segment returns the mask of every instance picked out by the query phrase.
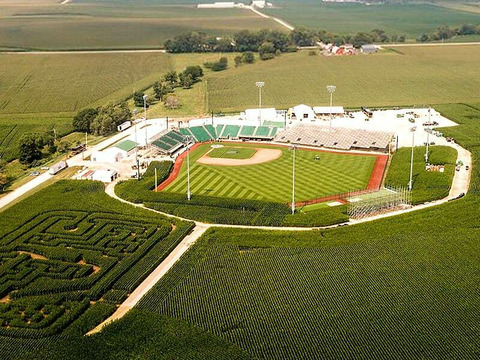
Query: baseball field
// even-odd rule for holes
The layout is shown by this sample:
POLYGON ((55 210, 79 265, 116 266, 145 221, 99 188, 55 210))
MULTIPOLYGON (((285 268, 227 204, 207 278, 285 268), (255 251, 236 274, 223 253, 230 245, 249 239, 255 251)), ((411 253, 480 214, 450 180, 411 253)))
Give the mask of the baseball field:
MULTIPOLYGON (((292 195, 292 173, 293 151, 287 147, 278 147, 259 144, 224 143, 222 148, 214 148, 209 144, 202 144, 190 153, 190 178, 192 195, 203 195, 228 198, 262 200, 286 203, 291 201, 292 195)), ((334 194, 367 188, 377 157, 373 155, 358 155, 298 149, 295 152, 295 201, 301 201, 323 197, 334 194)), ((163 190, 172 193, 184 193, 187 189, 187 163, 185 160, 176 179, 163 190)))

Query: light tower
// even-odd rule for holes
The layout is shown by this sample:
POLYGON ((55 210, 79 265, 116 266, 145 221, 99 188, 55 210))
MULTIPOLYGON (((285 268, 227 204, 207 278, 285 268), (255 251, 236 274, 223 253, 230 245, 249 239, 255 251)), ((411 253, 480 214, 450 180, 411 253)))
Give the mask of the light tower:
POLYGON ((187 158, 187 200, 190 200, 191 198, 190 179, 190 166, 189 151, 190 153, 189 147, 191 139, 191 137, 186 135, 187 158))
POLYGON ((137 180, 141 179, 140 178, 140 173, 138 157, 138 151, 137 130, 136 118, 138 111, 136 108, 133 111, 134 119, 134 123, 135 149, 135 163, 137 167, 137 180))
POLYGON ((328 93, 329 91, 330 95, 330 127, 331 129, 332 118, 332 114, 333 96, 334 91, 335 93, 336 88, 337 87, 333 85, 329 85, 327 86, 326 87, 328 93))
MULTIPOLYGON (((431 129, 429 126, 428 128, 424 130, 427 132, 426 150, 425 157, 425 162, 428 163, 429 147, 429 134, 431 130, 431 129)), ((431 109, 429 106, 428 113, 428 123, 430 127, 430 115, 431 109)))
POLYGON ((411 191, 413 187, 413 167, 414 149, 414 137, 416 129, 416 127, 412 127, 410 130, 411 133, 412 131, 412 141, 411 156, 410 173, 410 177, 409 181, 408 186, 409 191, 411 191))
POLYGON ((293 144, 291 148, 292 150, 292 202, 291 206, 292 210, 292 214, 296 213, 295 212, 295 167, 296 155, 296 151, 297 145, 293 144))
POLYGON ((260 121, 260 125, 262 125, 262 88, 265 84, 265 82, 262 82, 260 81, 255 83, 255 84, 259 89, 259 103, 260 121))
POLYGON ((143 95, 144 111, 144 119, 145 137, 145 147, 147 147, 147 143, 148 139, 147 134, 146 120, 147 118, 147 109, 146 105, 147 95, 145 94, 143 95))

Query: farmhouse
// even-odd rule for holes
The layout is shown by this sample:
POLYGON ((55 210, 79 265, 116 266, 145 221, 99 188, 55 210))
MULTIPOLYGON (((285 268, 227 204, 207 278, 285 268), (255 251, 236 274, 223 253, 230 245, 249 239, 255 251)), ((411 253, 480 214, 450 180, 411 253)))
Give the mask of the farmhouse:
POLYGON ((288 114, 291 120, 304 121, 309 121, 307 120, 313 121, 316 119, 315 114, 312 108, 309 106, 302 104, 300 104, 288 110, 288 114))

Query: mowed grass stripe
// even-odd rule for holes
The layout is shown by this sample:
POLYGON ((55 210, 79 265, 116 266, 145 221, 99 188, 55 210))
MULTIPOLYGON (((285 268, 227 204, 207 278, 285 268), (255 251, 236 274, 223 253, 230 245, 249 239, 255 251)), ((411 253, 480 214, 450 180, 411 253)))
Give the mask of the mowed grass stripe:
MULTIPOLYGON (((280 158, 266 163, 246 166, 217 166, 200 164, 195 161, 212 148, 209 144, 204 144, 191 153, 191 184, 192 194, 205 195, 232 198, 259 199, 280 202, 291 202, 292 180, 292 152, 281 146, 282 154, 280 158)), ((296 200, 299 201, 366 188, 376 159, 372 156, 353 155, 337 153, 330 153, 299 149, 296 154, 296 200), (315 156, 319 156, 320 160, 315 160, 315 156)), ((177 180, 163 191, 178 192, 186 189, 186 164, 183 164, 180 174, 177 180)), ((256 147, 275 148, 274 146, 251 144, 238 144, 238 147, 256 147)))

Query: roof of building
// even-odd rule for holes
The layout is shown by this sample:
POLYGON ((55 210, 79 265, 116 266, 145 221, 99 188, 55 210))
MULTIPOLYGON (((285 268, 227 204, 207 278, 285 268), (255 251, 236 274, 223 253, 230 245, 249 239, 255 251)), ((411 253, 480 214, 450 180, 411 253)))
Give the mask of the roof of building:
POLYGON ((128 140, 124 140, 120 142, 113 146, 124 151, 126 151, 128 152, 135 148, 137 145, 134 141, 128 140))
POLYGON ((333 107, 325 106, 319 107, 321 106, 317 107, 313 107, 314 112, 317 114, 331 114, 329 113, 336 114, 344 114, 344 108, 340 106, 331 106, 333 107))

